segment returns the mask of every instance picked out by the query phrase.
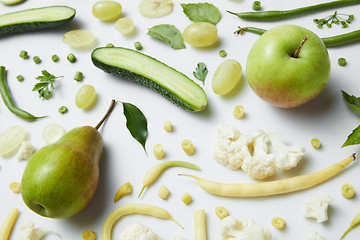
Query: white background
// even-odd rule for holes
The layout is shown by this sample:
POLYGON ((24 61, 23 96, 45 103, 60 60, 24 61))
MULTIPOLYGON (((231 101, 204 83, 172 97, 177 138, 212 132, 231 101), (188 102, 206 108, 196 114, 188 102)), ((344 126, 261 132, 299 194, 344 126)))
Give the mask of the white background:
MULTIPOLYGON (((116 208, 128 203, 148 203, 164 208, 185 227, 184 231, 171 221, 136 215, 123 218, 114 228, 114 240, 125 227, 135 223, 141 223, 149 227, 163 239, 172 239, 176 234, 193 240, 193 212, 202 208, 207 212, 208 234, 210 240, 219 238, 220 221, 213 212, 216 206, 225 206, 231 215, 239 219, 250 218, 270 229, 274 239, 305 239, 308 231, 317 231, 327 239, 339 239, 356 214, 360 212, 359 197, 349 200, 343 198, 339 190, 344 183, 351 183, 360 194, 360 179, 358 162, 353 164, 338 176, 315 188, 296 193, 273 197, 245 199, 224 198, 211 195, 204 191, 191 179, 178 177, 177 173, 193 173, 204 178, 222 182, 254 182, 242 171, 232 171, 214 161, 211 153, 215 129, 219 124, 234 126, 242 132, 251 132, 257 129, 281 133, 288 144, 301 143, 307 148, 304 158, 297 168, 285 173, 279 173, 270 180, 310 173, 325 168, 358 151, 358 146, 340 148, 348 136, 359 124, 359 118, 349 110, 342 98, 341 90, 360 97, 359 61, 360 43, 329 49, 332 66, 331 79, 326 89, 318 98, 303 106, 293 109, 280 109, 272 107, 257 97, 248 86, 245 76, 232 96, 222 97, 214 94, 211 88, 211 79, 218 65, 226 59, 235 59, 242 64, 244 76, 247 54, 258 36, 248 32, 239 37, 233 34, 239 25, 260 27, 268 29, 284 23, 297 24, 310 29, 323 37, 360 29, 360 7, 342 7, 338 12, 355 14, 355 20, 347 30, 335 25, 332 29, 318 29, 311 19, 331 15, 335 10, 325 11, 280 22, 247 22, 227 13, 226 9, 237 12, 251 10, 252 1, 208 0, 219 8, 223 19, 217 24, 219 41, 215 47, 208 49, 196 49, 187 44, 187 49, 174 50, 165 44, 146 35, 148 28, 158 24, 173 24, 182 32, 191 22, 182 11, 180 4, 194 1, 174 1, 173 13, 160 18, 146 19, 136 10, 140 1, 119 1, 123 7, 124 16, 132 18, 136 26, 136 34, 131 37, 124 37, 114 29, 113 24, 101 22, 91 15, 91 7, 97 1, 29 0, 22 4, 11 7, 0 5, 0 14, 28 8, 59 4, 71 6, 77 10, 75 20, 63 27, 45 31, 4 36, 0 37, 0 65, 6 66, 9 87, 17 105, 35 115, 49 115, 49 117, 33 122, 26 122, 9 112, 5 105, 0 100, 0 133, 13 125, 21 125, 26 129, 30 142, 38 149, 45 145, 41 137, 42 130, 50 123, 60 123, 66 130, 85 125, 96 125, 113 99, 132 103, 142 110, 148 121, 149 136, 146 144, 147 156, 140 144, 133 139, 126 128, 121 105, 117 107, 101 130, 104 142, 104 150, 100 165, 101 173, 99 185, 94 199, 82 212, 68 219, 48 219, 35 214, 25 206, 20 195, 12 193, 8 187, 11 182, 20 180, 27 161, 19 161, 14 157, 0 160, 0 223, 2 223, 12 208, 18 208, 21 212, 11 238, 17 240, 21 223, 29 219, 42 229, 56 232, 64 239, 80 239, 83 230, 92 229, 100 237, 101 228, 107 216, 116 208), (177 107, 150 89, 107 74, 93 66, 90 59, 90 51, 76 51, 62 42, 63 33, 74 29, 86 29, 95 33, 100 47, 112 42, 116 46, 133 48, 134 42, 139 41, 144 45, 142 52, 164 62, 191 77, 197 63, 201 61, 205 62, 209 70, 205 85, 196 80, 204 89, 208 97, 208 105, 205 111, 198 113, 187 112, 177 107), (158 143, 162 143, 167 154, 165 160, 185 160, 201 166, 201 172, 177 168, 170 169, 138 199, 143 177, 147 170, 159 162, 152 154, 152 147, 158 143), (329 210, 329 221, 319 224, 302 216, 302 206, 308 198, 320 194, 329 194, 334 200, 329 210), (58 80, 53 98, 44 101, 38 98, 38 94, 31 91, 43 68, 56 76, 63 75, 63 79, 58 80), (76 108, 74 101, 76 92, 83 84, 91 84, 96 88, 99 98, 95 108, 87 112, 76 108), (119 186, 128 181, 134 185, 134 193, 113 204, 113 198, 119 186), (183 139, 191 139, 196 147, 196 155, 188 156, 182 151, 180 144, 183 139), (282 232, 272 227, 270 220, 278 215, 287 221, 287 228, 282 232), (245 107, 246 117, 240 121, 232 117, 233 108, 240 104, 245 107), (21 50, 27 50, 31 57, 37 55, 42 59, 42 63, 36 66, 31 59, 23 60, 18 56, 21 50), (162 183, 171 190, 171 196, 165 202, 156 195, 162 183), (193 197, 193 202, 186 207, 179 198, 186 191, 193 197), (168 119, 174 124, 175 132, 168 133, 163 130, 163 123, 168 119), (312 148, 310 142, 314 136, 321 140, 322 148, 318 150, 312 148), (82 71, 85 77, 82 83, 72 80, 76 71, 82 71), (72 65, 65 58, 71 51, 79 60, 72 65), (344 67, 337 66, 339 56, 348 59, 348 65, 344 67), (70 108, 67 114, 61 115, 57 111, 62 104, 70 108), (59 63, 53 63, 50 57, 56 53, 60 58, 59 63), (15 79, 19 73, 26 78, 21 84, 15 79), (228 54, 224 60, 218 53, 223 48, 228 54)), ((325 1, 291 1, 269 0, 262 2, 263 10, 288 9, 325 1)), ((346 239, 355 239, 360 236, 360 229, 354 229, 346 239)), ((44 239, 58 239, 54 234, 44 239)))

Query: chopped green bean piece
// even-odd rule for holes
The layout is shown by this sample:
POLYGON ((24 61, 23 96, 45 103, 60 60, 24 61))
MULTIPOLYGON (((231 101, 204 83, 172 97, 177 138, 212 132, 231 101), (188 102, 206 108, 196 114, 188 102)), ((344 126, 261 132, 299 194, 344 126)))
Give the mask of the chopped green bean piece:
POLYGON ((226 57, 227 55, 226 51, 225 50, 221 50, 219 53, 219 56, 222 57, 226 57))
POLYGON ((54 62, 58 62, 59 60, 59 58, 55 53, 52 57, 52 61, 54 62))
POLYGON ((253 10, 260 10, 261 8, 261 2, 259 1, 254 1, 252 7, 253 10))
POLYGON ((141 50, 142 48, 142 44, 139 42, 135 42, 135 44, 134 45, 137 50, 141 50))
POLYGON ((115 46, 111 43, 109 43, 105 46, 108 47, 113 47, 115 46))
POLYGON ((348 63, 347 62, 345 58, 339 58, 338 61, 338 65, 343 66, 344 66, 348 63))
POLYGON ((29 57, 28 52, 24 50, 22 50, 19 55, 20 57, 24 59, 28 59, 29 57))
POLYGON ((74 80, 78 81, 82 81, 84 77, 82 72, 78 71, 75 73, 74 80))
POLYGON ((24 77, 21 75, 19 75, 16 77, 19 82, 23 82, 24 81, 24 77))
POLYGON ((68 112, 68 108, 65 106, 61 106, 58 110, 58 111, 60 114, 64 114, 68 112))
POLYGON ((34 56, 33 59, 33 61, 37 64, 41 63, 41 59, 37 56, 34 56))
POLYGON ((70 53, 67 57, 68 61, 72 63, 76 62, 77 59, 76 58, 74 54, 70 53))

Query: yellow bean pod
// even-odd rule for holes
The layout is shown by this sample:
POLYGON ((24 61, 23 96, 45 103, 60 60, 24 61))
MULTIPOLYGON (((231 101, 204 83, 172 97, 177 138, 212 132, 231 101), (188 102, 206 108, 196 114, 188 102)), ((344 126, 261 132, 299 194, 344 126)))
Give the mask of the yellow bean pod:
POLYGON ((182 167, 196 170, 200 169, 199 166, 193 164, 188 162, 182 161, 165 161, 167 162, 160 163, 156 165, 149 170, 144 177, 143 182, 143 186, 141 191, 138 197, 140 197, 143 192, 145 188, 153 184, 161 175, 165 170, 171 167, 182 167))
POLYGON ((355 153, 353 155, 327 168, 320 171, 309 174, 302 175, 285 179, 266 182, 248 183, 236 183, 232 184, 222 183, 206 180, 192 175, 182 174, 178 174, 181 176, 193 177, 198 182, 199 186, 209 193, 220 196, 231 197, 259 197, 275 195, 293 192, 303 190, 317 185, 327 180, 336 175, 353 161, 355 160, 355 153))
POLYGON ((175 219, 171 217, 169 213, 165 210, 161 208, 152 205, 142 204, 128 204, 120 207, 114 210, 107 218, 102 228, 101 236, 101 240, 111 240, 112 238, 112 230, 115 223, 116 222, 121 218, 125 216, 135 214, 139 214, 151 216, 158 218, 171 220, 178 224, 181 228, 183 228, 175 219))
POLYGON ((19 215, 19 210, 15 208, 9 213, 9 214, 2 225, 0 229, 0 239, 2 240, 6 240, 10 239, 10 237, 13 227, 15 224, 19 215))
POLYGON ((206 215, 204 209, 201 209, 194 212, 194 224, 195 240, 207 240, 207 230, 206 215))
POLYGON ((129 194, 132 193, 133 188, 131 184, 132 183, 126 182, 128 183, 123 184, 118 190, 114 198, 114 203, 116 202, 124 196, 129 194))

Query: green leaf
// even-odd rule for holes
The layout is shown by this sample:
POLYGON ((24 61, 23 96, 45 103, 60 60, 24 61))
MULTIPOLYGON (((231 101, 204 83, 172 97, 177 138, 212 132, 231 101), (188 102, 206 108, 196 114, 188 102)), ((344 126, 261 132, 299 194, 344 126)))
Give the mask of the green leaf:
POLYGON ((147 121, 145 117, 141 111, 134 105, 130 103, 122 102, 123 106, 123 112, 127 120, 126 125, 131 134, 143 147, 146 152, 145 145, 148 133, 147 126, 147 121))
POLYGON ((197 66, 194 72, 193 73, 194 77, 203 82, 203 85, 206 78, 208 71, 208 70, 205 63, 201 62, 200 61, 197 65, 197 66))
POLYGON ((63 76, 56 77, 45 70, 42 71, 42 76, 39 76, 35 78, 41 82, 37 83, 36 83, 32 90, 32 91, 36 91, 39 93, 39 97, 42 98, 46 99, 48 100, 52 95, 52 91, 48 88, 55 89, 54 85, 55 79, 62 77, 63 76))
POLYGON ((221 17, 219 10, 219 9, 212 4, 208 3, 198 3, 196 4, 191 3, 187 4, 181 4, 181 5, 185 14, 191 21, 196 22, 207 22, 215 25, 220 21, 221 17))
POLYGON ((182 35, 178 29, 173 25, 167 24, 162 24, 154 26, 153 27, 149 29, 148 34, 149 35, 153 38, 160 40, 168 44, 174 49, 182 49, 186 48, 182 35))
POLYGON ((346 147, 347 146, 360 144, 360 124, 358 127, 354 129, 352 133, 350 134, 345 142, 342 146, 342 147, 346 147))
POLYGON ((344 91, 342 91, 343 97, 345 101, 352 111, 360 117, 360 97, 351 96, 344 91))

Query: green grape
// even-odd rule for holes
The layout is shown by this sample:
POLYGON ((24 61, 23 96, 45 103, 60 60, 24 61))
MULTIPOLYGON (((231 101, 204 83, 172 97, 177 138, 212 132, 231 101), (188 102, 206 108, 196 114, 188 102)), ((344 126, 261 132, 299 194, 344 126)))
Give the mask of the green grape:
POLYGON ((135 26, 134 28, 134 23, 132 19, 127 17, 124 17, 119 19, 115 22, 114 27, 117 31, 124 35, 130 35, 134 32, 135 26))
POLYGON ((221 63, 215 72, 212 81, 212 88, 215 93, 219 95, 225 95, 232 91, 239 82, 240 82, 242 74, 242 66, 236 60, 230 59, 226 60, 222 63, 221 63))
POLYGON ((93 5, 92 10, 93 15, 100 20, 106 22, 110 22, 115 21, 120 18, 122 11, 122 7, 118 2, 112 1, 98 1, 93 5))
POLYGON ((94 106, 95 101, 96 103, 97 96, 96 91, 94 87, 90 85, 83 85, 78 91, 75 98, 75 102, 77 107, 81 109, 89 109, 94 106))
POLYGON ((212 45, 216 43, 217 41, 217 29, 215 25, 209 23, 203 22, 196 22, 186 27, 183 33, 183 37, 185 41, 189 44, 194 47, 207 47, 212 45))

